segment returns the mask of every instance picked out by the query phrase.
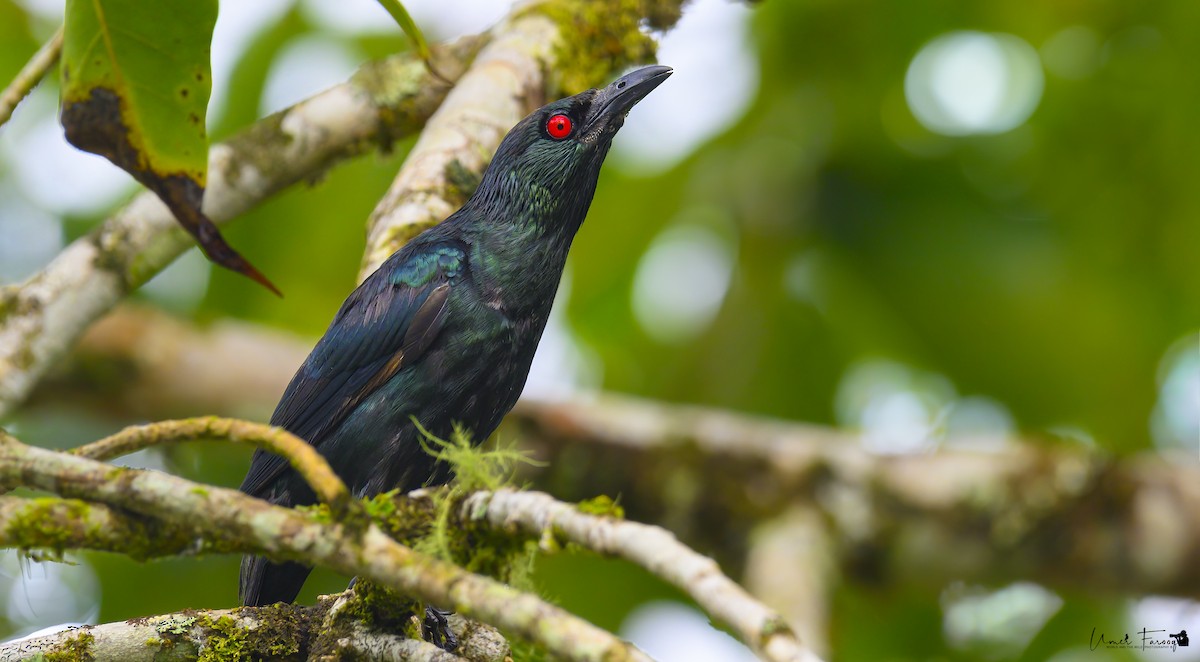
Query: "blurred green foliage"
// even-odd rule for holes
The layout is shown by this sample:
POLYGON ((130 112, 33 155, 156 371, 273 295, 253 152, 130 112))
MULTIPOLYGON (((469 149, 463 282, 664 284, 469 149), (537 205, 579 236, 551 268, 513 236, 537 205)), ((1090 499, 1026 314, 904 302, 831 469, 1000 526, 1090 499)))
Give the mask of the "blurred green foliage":
MULTIPOLYGON (((1149 420, 1157 395, 1156 372, 1168 346, 1200 328, 1200 161, 1197 129, 1200 4, 1193 2, 990 3, 772 0, 755 5, 749 33, 760 67, 759 90, 742 118, 667 172, 647 177, 609 165, 573 252, 567 318, 572 334, 603 366, 603 387, 670 401, 699 403, 807 421, 838 423, 835 403, 845 371, 863 359, 882 358, 945 377, 960 394, 988 396, 1008 408, 1019 430, 1036 435, 1065 424, 1084 430, 1104 450, 1122 454, 1151 447, 1149 420), (951 30, 974 30, 1015 34, 1045 54, 1047 41, 1072 26, 1086 26, 1100 38, 1092 72, 1070 79, 1047 71, 1040 103, 1027 123, 1001 134, 946 138, 921 127, 904 102, 905 71, 922 44, 951 30), (686 341, 665 344, 642 329, 630 305, 638 264, 657 235, 676 224, 699 224, 728 241, 735 257, 731 284, 712 323, 686 341)), ((317 337, 354 284, 368 214, 400 165, 407 144, 390 154, 359 159, 272 200, 227 229, 226 237, 287 293, 282 301, 224 270, 214 270, 196 319, 246 318, 317 337)), ((842 659, 996 659, 996 650, 956 650, 945 642, 940 598, 925 590, 840 587, 835 605, 833 647, 842 659)), ((236 559, 179 560, 142 566, 98 555, 89 557, 102 577, 102 621, 182 608, 230 605, 236 598, 236 559)), ((616 627, 633 604, 671 592, 625 566, 591 559, 555 558, 541 572, 549 593, 605 627, 616 627)), ((237 67, 229 100, 212 134, 217 140, 258 117, 260 93, 274 58, 291 40, 323 30, 294 10, 258 37, 237 67)), ((1042 659, 1085 644, 1092 626, 1120 628, 1123 598, 1071 595, 1040 632, 1011 633, 1032 639, 1023 659, 1042 659)), ((169 454, 170 469, 219 484, 236 485, 247 457, 241 450, 187 447, 169 454)), ((0 78, 7 79, 36 47, 20 8, 0 0, 0 78)), ((375 55, 405 48, 403 37, 341 36, 360 53, 375 55)), ((61 429, 26 420, 29 440, 62 444, 61 429)), ((345 579, 318 574, 304 594, 337 590, 345 579)))

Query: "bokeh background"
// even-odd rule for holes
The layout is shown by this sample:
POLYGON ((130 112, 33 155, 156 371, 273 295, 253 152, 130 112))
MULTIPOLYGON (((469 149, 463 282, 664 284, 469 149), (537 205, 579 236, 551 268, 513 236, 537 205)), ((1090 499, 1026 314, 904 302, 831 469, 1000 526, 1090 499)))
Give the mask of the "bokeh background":
MULTIPOLYGON (((693 0, 676 29, 661 39, 660 61, 677 69, 675 76, 634 111, 608 161, 589 219, 581 231, 527 391, 549 398, 597 388, 861 430, 864 444, 881 453, 928 451, 967 433, 984 449, 1008 444, 1013 435, 1092 448, 1103 453, 1163 452, 1200 463, 1200 257, 1199 4, 1191 1, 987 3, 778 0, 749 5, 721 0, 693 0)), ((362 157, 267 203, 225 230, 227 238, 288 294, 280 300, 190 252, 135 296, 202 325, 233 316, 317 338, 355 281, 367 215, 402 162, 407 142, 388 155, 362 157)), ((841 659, 1138 659, 1138 652, 1087 651, 1090 629, 1160 622, 1200 624, 1196 602, 1141 596, 1071 595, 1020 582, 1009 586, 951 586, 939 594, 845 586, 837 590, 832 647, 841 659)), ((214 140, 345 78, 364 60, 407 48, 388 16, 369 0, 259 0, 223 3, 214 43, 214 93, 208 122, 214 140)), ((57 81, 47 80, 0 130, 0 283, 19 282, 132 195, 136 187, 122 171, 66 145, 56 121, 57 81)), ((30 563, 8 553, 0 559, 0 638, 58 623, 107 621, 191 607, 226 607, 236 602, 236 558, 214 558, 138 564, 102 554, 75 557, 75 565, 30 563)), ((602 626, 619 630, 664 660, 738 660, 748 655, 666 587, 625 565, 581 555, 541 561, 537 578, 548 594, 602 626)), ((26 409, 4 423, 28 441, 62 448, 94 439, 133 421, 123 414, 65 403, 26 409)), ((61 21, 61 0, 0 0, 0 80, 7 81, 61 21)), ((433 41, 482 30, 509 11, 504 0, 410 0, 405 3, 433 41)), ((141 454, 132 461, 227 486, 239 483, 248 456, 240 450, 207 446, 141 454)), ((319 576, 304 595, 341 589, 344 578, 319 576)), ((1200 659, 1182 648, 1169 659, 1200 659)))

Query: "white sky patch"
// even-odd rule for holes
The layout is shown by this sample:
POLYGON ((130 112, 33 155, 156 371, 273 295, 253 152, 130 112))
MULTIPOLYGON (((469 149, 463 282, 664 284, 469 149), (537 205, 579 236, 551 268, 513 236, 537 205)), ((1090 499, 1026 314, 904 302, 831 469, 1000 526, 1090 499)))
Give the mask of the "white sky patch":
POLYGON ((0 179, 0 283, 13 283, 24 279, 53 258, 63 246, 63 230, 58 218, 45 212, 30 204, 4 181, 0 179))
POLYGON ((285 46, 272 64, 263 90, 259 112, 264 116, 297 103, 323 90, 343 82, 349 78, 364 58, 336 39, 325 37, 311 36, 296 39, 285 46))
MULTIPOLYGON (((299 4, 304 15, 310 22, 321 27, 348 34, 374 34, 400 30, 397 24, 379 2, 372 0, 345 0, 338 2, 331 2, 327 0, 300 0, 299 4)), ((403 0, 402 4, 411 12, 411 0, 403 0)), ((424 27, 418 22, 419 27, 424 27)))
POLYGON ((23 6, 31 13, 47 19, 52 19, 61 20, 65 12, 65 2, 62 0, 16 0, 16 4, 23 6))
POLYGON ((921 48, 910 64, 905 79, 905 97, 916 119, 929 130, 946 135, 994 134, 1010 130, 1024 123, 1036 108, 1040 100, 1044 81, 1038 53, 1027 42, 1014 35, 961 31, 939 36, 921 48))
POLYGON ((958 399, 950 405, 945 418, 945 446, 978 452, 1003 450, 1011 445, 1016 425, 1011 413, 1004 405, 994 399, 983 396, 971 396, 958 399))
MULTIPOLYGON (((451 39, 462 35, 478 33, 488 29, 509 14, 514 4, 507 0, 404 0, 403 4, 429 42, 451 39)), ((302 7, 307 17, 315 23, 344 33, 357 34, 400 33, 400 28, 387 12, 374 0, 346 0, 340 3, 327 0, 302 0, 302 7)))
POLYGON ((254 0, 250 2, 221 2, 211 44, 211 62, 213 87, 207 114, 207 126, 212 127, 224 113, 230 89, 230 82, 235 68, 258 35, 269 26, 279 20, 293 4, 290 0, 254 0))
POLYGON ((734 265, 733 250, 721 236, 704 226, 690 223, 684 223, 669 227, 656 238, 639 262, 634 280, 632 302, 636 319, 648 334, 661 342, 672 343, 688 340, 704 331, 716 316, 729 288, 734 265))
POLYGON ((839 384, 835 404, 838 421, 842 426, 860 429, 861 442, 867 449, 877 453, 897 454, 918 452, 931 449, 944 432, 941 428, 945 414, 956 396, 953 385, 943 376, 914 370, 902 363, 878 359, 860 361, 848 369, 839 384))
POLYGON ((657 601, 641 605, 630 614, 620 628, 620 635, 660 662, 755 662, 758 658, 745 646, 727 634, 712 627, 707 616, 692 608, 679 603, 667 601, 657 601))
POLYGON ((57 90, 41 85, 19 105, 12 118, 0 133, 0 155, 8 164, 8 175, 14 178, 24 195, 37 206, 56 214, 84 214, 111 208, 137 186, 131 177, 102 157, 80 151, 66 142, 58 117, 57 90))
POLYGON ((4 616, 18 631, 28 632, 60 623, 93 623, 99 614, 100 586, 94 571, 86 561, 77 557, 72 558, 73 565, 49 562, 45 563, 32 562, 14 550, 5 550, 0 558, 0 583, 5 595, 4 616))
POLYGON ((1151 430, 1154 443, 1162 450, 1181 448, 1190 450, 1194 456, 1200 452, 1200 334, 1190 334, 1172 345, 1164 355, 1158 370, 1159 394, 1151 419, 1151 430))
POLYGON ((675 69, 675 73, 635 107, 614 141, 613 156, 623 168, 647 175, 667 170, 689 155, 699 146, 737 121, 753 101, 758 87, 758 64, 748 33, 748 23, 753 10, 744 4, 725 0, 696 0, 686 6, 680 22, 661 39, 657 61, 675 69))
POLYGON ((947 641, 951 646, 962 649, 977 647, 983 648, 1001 658, 1017 657, 1045 624, 1062 607, 1063 599, 1039 585, 1028 582, 1019 582, 995 591, 989 591, 980 587, 956 584, 943 593, 942 600, 944 613, 943 626, 947 641))

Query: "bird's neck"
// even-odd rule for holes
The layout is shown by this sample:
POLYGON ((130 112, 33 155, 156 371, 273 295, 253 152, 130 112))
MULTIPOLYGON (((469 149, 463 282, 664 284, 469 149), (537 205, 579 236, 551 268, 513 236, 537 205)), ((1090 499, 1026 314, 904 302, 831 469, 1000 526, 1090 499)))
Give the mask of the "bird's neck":
POLYGON ((463 210, 472 221, 471 236, 488 283, 510 308, 548 309, 556 291, 573 238, 585 218, 595 190, 595 178, 591 177, 567 194, 541 186, 511 171, 498 182, 485 180, 463 210), (511 300, 519 295, 521 301, 511 300))

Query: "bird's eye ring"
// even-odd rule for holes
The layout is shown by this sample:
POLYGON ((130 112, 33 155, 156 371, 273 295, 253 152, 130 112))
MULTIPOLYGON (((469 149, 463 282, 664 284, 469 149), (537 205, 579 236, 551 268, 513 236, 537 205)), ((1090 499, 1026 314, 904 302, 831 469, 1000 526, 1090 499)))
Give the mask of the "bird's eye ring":
POLYGON ((556 114, 547 120, 546 129, 547 133, 553 138, 557 140, 562 140, 570 135, 573 127, 571 118, 563 114, 556 114))

